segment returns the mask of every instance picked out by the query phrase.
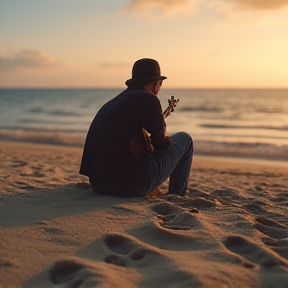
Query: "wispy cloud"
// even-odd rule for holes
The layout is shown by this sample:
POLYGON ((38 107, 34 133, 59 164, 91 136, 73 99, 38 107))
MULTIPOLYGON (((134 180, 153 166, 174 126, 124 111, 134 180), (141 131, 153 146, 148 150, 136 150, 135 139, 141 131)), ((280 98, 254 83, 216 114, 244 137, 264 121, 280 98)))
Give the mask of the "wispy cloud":
POLYGON ((214 0, 214 2, 211 0, 207 0, 206 4, 209 9, 217 12, 222 18, 230 21, 229 28, 224 21, 222 24, 226 25, 224 28, 219 22, 221 29, 225 28, 226 29, 241 29, 260 28, 275 26, 280 25, 282 20, 278 16, 284 13, 286 13, 285 8, 288 9, 288 1, 278 0, 273 1, 261 0, 214 0))
POLYGON ((199 0, 132 0, 124 9, 125 11, 132 12, 145 17, 152 18, 159 18, 169 17, 173 16, 177 14, 190 14, 196 11, 199 0))
POLYGON ((263 11, 273 11, 282 9, 288 7, 288 0, 131 0, 126 7, 124 7, 123 11, 134 13, 138 15, 153 19, 160 18, 169 17, 181 14, 184 15, 189 15, 197 11, 200 5, 213 9, 219 12, 235 12, 256 11, 254 10, 263 11))
MULTIPOLYGON (((288 1, 286 0, 235 0, 236 4, 236 8, 237 7, 241 9, 248 10, 252 9, 255 10, 274 10, 281 9, 285 7, 288 7, 288 1)), ((230 0, 225 0, 230 2, 232 1, 230 0)))
POLYGON ((10 54, 6 56, 1 56, 0 54, 0 72, 4 72, 13 70, 21 68, 43 68, 59 66, 61 64, 60 63, 56 61, 50 56, 41 51, 35 50, 21 50, 19 51, 10 53, 10 54))

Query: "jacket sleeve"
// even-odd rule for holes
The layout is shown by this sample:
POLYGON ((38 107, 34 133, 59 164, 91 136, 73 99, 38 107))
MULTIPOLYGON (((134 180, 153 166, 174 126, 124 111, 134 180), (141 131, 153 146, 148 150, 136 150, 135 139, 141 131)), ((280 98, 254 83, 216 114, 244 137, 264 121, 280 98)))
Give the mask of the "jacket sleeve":
POLYGON ((158 132, 151 134, 151 142, 153 146, 156 150, 165 150, 169 148, 172 144, 172 141, 170 137, 166 135, 166 127, 161 128, 158 132))
POLYGON ((165 150, 169 148, 172 144, 172 141, 169 136, 166 135, 166 124, 162 114, 162 110, 160 102, 158 98, 154 95, 150 98, 149 105, 149 110, 148 108, 149 113, 146 112, 145 121, 145 125, 146 126, 142 127, 150 133, 150 136, 151 142, 155 150, 165 150))

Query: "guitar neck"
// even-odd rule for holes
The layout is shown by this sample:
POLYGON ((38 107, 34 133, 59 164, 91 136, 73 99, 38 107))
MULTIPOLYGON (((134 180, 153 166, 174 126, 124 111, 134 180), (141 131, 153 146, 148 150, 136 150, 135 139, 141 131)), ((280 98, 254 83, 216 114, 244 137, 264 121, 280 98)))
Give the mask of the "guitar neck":
POLYGON ((168 99, 168 104, 169 104, 165 111, 162 114, 164 118, 168 117, 170 114, 171 113, 174 111, 174 107, 176 107, 176 106, 179 101, 179 99, 174 97, 172 94, 170 99, 168 99))
POLYGON ((172 107, 169 106, 169 108, 168 106, 162 114, 164 118, 168 117, 172 111, 172 107))

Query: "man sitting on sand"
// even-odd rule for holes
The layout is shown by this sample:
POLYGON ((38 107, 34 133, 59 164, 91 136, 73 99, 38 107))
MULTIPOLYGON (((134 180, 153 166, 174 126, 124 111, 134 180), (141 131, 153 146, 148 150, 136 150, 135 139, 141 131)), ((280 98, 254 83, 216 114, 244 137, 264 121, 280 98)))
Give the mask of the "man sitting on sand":
POLYGON ((168 77, 161 76, 160 67, 156 60, 145 58, 135 62, 132 69, 132 78, 125 82, 128 88, 102 106, 92 122, 86 138, 80 170, 80 174, 88 176, 92 190, 99 194, 129 197, 144 196, 155 189, 169 177, 169 186, 168 193, 182 196, 186 193, 188 179, 193 157, 193 142, 191 136, 184 132, 179 132, 170 136, 166 136, 166 127, 160 102, 156 96, 159 92, 163 80, 168 77), (152 147, 149 142, 146 146, 145 138, 142 133, 146 130, 151 136, 146 140, 151 141, 152 147))

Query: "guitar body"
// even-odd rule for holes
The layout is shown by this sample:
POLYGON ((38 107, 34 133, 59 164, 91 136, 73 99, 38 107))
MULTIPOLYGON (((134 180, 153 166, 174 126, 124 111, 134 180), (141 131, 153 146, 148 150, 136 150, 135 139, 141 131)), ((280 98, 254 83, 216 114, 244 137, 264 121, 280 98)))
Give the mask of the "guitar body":
MULTIPOLYGON (((133 137, 133 138, 130 144, 131 149, 133 153, 133 156, 137 159, 141 159, 141 158, 145 152, 150 151, 152 154, 154 150, 153 144, 152 146, 151 140, 147 131, 143 128, 133 137)), ((170 113, 174 111, 174 109, 179 101, 179 99, 173 97, 175 96, 171 95, 171 97, 168 101, 169 105, 163 113, 163 117, 165 118, 170 115, 170 113)))
POLYGON ((143 154, 145 151, 149 151, 152 153, 154 150, 154 148, 152 144, 149 136, 147 131, 143 128, 133 137, 133 138, 130 144, 134 157, 138 159, 142 158, 143 154))

